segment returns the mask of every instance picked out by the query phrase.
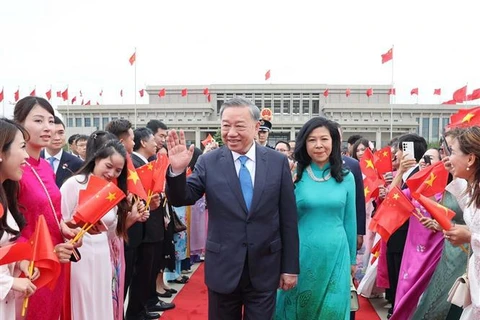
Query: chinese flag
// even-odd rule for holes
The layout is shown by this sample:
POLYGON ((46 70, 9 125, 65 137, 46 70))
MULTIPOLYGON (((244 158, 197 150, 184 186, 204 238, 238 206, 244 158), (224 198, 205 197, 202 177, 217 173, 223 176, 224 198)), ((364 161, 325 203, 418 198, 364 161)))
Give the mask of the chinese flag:
POLYGON ((456 101, 454 100, 450 100, 442 102, 442 104, 453 105, 457 104, 456 103, 456 101))
POLYGON ((329 93, 329 89, 326 89, 323 94, 325 96, 323 97, 328 97, 329 93))
POLYGON ((209 135, 203 140, 201 142, 204 147, 213 141, 214 141, 213 136, 212 138, 211 134, 207 134, 209 135))
POLYGON ((92 175, 87 185, 87 192, 90 196, 84 198, 82 202, 79 201, 74 218, 77 222, 79 220, 88 223, 95 224, 109 211, 117 205, 126 196, 121 189, 120 189, 113 183, 92 175))
POLYGON ((393 48, 392 48, 390 49, 386 52, 387 53, 381 55, 382 60, 382 64, 383 64, 393 59, 393 48))
POLYGON ((66 88, 65 91, 64 90, 61 94, 64 101, 67 101, 68 99, 68 88, 66 88))
POLYGON ((52 100, 51 99, 52 92, 51 89, 46 92, 46 96, 48 100, 52 100))
POLYGON ((34 267, 38 268, 40 272, 40 277, 33 282, 37 287, 37 289, 46 286, 52 290, 55 288, 56 283, 61 271, 60 263, 57 256, 54 251, 54 247, 44 215, 40 215, 38 218, 35 231, 29 240, 32 247, 32 260, 34 263, 34 267))
POLYGON ((350 89, 346 89, 345 95, 347 96, 345 97, 349 97, 351 93, 351 90, 350 89))
POLYGON ((166 88, 165 90, 164 88, 160 90, 158 94, 159 97, 165 97, 166 93, 166 88))
POLYGON ((444 191, 447 184, 448 176, 448 171, 444 167, 443 163, 441 161, 433 165, 429 166, 424 169, 419 171, 409 178, 406 183, 412 193, 414 192, 419 193, 428 197, 434 196, 435 194, 440 193, 444 191))
POLYGON ((367 89, 366 93, 367 97, 369 97, 373 95, 373 88, 368 88, 370 89, 367 89))
POLYGON ((410 93, 412 95, 418 95, 418 90, 419 92, 418 88, 413 88, 410 93))
POLYGON ((124 89, 120 90, 120 96, 123 97, 123 90, 124 89))
POLYGON ((71 102, 73 105, 76 101, 77 100, 76 96, 74 96, 71 101, 71 102))
POLYGON ((4 98, 4 88, 2 88, 2 91, 0 93, 0 102, 2 102, 4 98))
POLYGON ((152 161, 136 169, 139 178, 144 188, 144 192, 146 193, 147 198, 149 197, 148 196, 153 194, 153 188, 154 182, 153 178, 155 165, 155 161, 152 161))
POLYGON ((208 88, 204 88, 203 90, 203 94, 205 95, 209 95, 209 89, 208 88))
POLYGON ((265 74, 265 81, 269 80, 271 75, 271 71, 269 69, 265 74))
POLYGON ((131 65, 133 65, 135 63, 136 59, 136 52, 134 52, 129 59, 130 66, 131 65))
POLYGON ((62 92, 61 91, 57 91, 56 94, 57 98, 61 98, 62 96, 62 92))
POLYGON ((460 109, 457 113, 452 115, 450 118, 450 122, 449 126, 450 128, 459 127, 469 127, 475 125, 479 125, 480 123, 480 107, 473 107, 475 108, 467 109, 460 109))
POLYGON ((448 230, 452 227, 451 220, 456 214, 451 209, 447 208, 433 200, 421 194, 413 193, 412 195, 430 214, 439 224, 444 230, 448 230))
POLYGON ((374 216, 371 221, 370 226, 371 230, 378 232, 384 241, 388 241, 389 237, 402 225, 403 225, 415 209, 414 205, 411 202, 402 192, 398 187, 395 187, 390 190, 385 199, 379 206, 374 216))
POLYGON ((18 88, 16 92, 15 90, 14 97, 16 103, 19 99, 19 90, 18 88))
POLYGON ((187 89, 185 88, 181 90, 181 96, 183 97, 187 96, 187 89))
POLYGON ((378 196, 379 191, 379 187, 384 185, 385 183, 383 180, 378 177, 366 177, 363 181, 364 186, 364 190, 365 202, 367 202, 374 198, 378 196))
POLYGON ((441 90, 439 87, 438 89, 434 89, 434 93, 432 94, 437 95, 441 95, 441 90))
POLYGON ((36 89, 33 89, 30 94, 30 96, 36 96, 36 89))
POLYGON ((140 90, 139 91, 140 98, 141 96, 143 99, 144 95, 144 89, 142 89, 140 90))
POLYGON ((168 167, 170 163, 169 162, 168 156, 161 154, 157 154, 157 159, 156 159, 154 164, 153 179, 153 187, 152 192, 155 193, 160 193, 164 191, 165 187, 166 175, 168 167))
POLYGON ((388 91, 388 95, 396 95, 396 89, 394 88, 390 88, 388 91))
POLYGON ((207 99, 208 102, 211 102, 211 96, 212 95, 208 94, 207 99))
POLYGON ((453 101, 454 99, 457 103, 461 103, 465 101, 466 99, 467 86, 465 86, 457 90, 453 93, 453 101))
POLYGON ((472 94, 470 96, 470 100, 473 100, 480 99, 480 88, 478 89, 473 90, 472 94))
POLYGON ((378 174, 374 165, 374 157, 372 151, 368 148, 367 148, 359 162, 362 173, 367 177, 372 178, 374 181, 377 177, 378 179, 378 174))
POLYGON ((147 200, 148 197, 144 186, 141 181, 136 169, 134 166, 130 156, 127 156, 127 168, 128 172, 127 179, 127 190, 131 193, 135 195, 136 195, 142 199, 147 200))
POLYGON ((377 151, 374 154, 374 166, 376 169, 378 174, 380 175, 388 172, 392 172, 393 171, 392 164, 392 158, 391 147, 387 146, 377 151))

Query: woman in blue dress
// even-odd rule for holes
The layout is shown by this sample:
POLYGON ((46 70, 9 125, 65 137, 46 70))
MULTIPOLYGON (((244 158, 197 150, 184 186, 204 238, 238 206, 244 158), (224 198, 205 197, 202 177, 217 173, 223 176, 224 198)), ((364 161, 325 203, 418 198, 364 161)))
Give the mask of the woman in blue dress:
POLYGON ((294 155, 297 165, 297 175, 295 181, 295 192, 299 218, 298 222, 300 242, 300 272, 297 287, 289 291, 279 291, 277 296, 276 319, 300 320, 317 319, 350 319, 350 280, 354 271, 356 262, 356 227, 355 184, 353 175, 343 167, 341 156, 341 141, 336 125, 331 121, 321 117, 317 117, 310 120, 303 126, 298 135, 294 155))

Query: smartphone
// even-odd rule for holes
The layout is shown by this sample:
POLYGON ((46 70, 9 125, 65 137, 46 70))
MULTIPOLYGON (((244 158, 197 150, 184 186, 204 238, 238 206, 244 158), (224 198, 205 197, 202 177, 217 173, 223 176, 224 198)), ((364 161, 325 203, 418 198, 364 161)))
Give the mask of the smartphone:
POLYGON ((402 142, 402 148, 404 156, 406 153, 406 159, 415 159, 414 148, 414 143, 412 142, 402 142))

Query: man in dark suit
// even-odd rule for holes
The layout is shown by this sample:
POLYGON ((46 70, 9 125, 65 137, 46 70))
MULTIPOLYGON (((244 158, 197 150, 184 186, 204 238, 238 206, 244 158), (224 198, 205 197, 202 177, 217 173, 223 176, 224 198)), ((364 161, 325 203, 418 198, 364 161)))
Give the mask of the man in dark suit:
MULTIPOLYGON (((130 285, 129 301, 127 311, 127 320, 149 318, 145 316, 145 309, 150 311, 146 315, 155 314, 154 312, 169 310, 176 306, 172 303, 167 303, 158 299, 156 291, 156 279, 160 264, 162 252, 158 250, 164 237, 164 215, 161 207, 160 209, 158 200, 154 206, 151 202, 151 208, 158 207, 150 212, 150 217, 144 222, 136 222, 128 231, 129 240, 138 244, 138 246, 127 249, 136 251, 133 270, 133 274, 130 281, 126 286, 130 285)), ((131 156, 135 169, 148 163, 148 158, 154 156, 157 148, 153 134, 151 130, 147 128, 139 128, 134 131, 134 143, 133 152, 131 156)), ((126 249, 129 244, 125 244, 126 249)))
POLYGON ((205 193, 209 210, 209 216, 205 263, 205 281, 208 288, 209 302, 209 320, 242 319, 259 320, 272 319, 274 314, 277 288, 288 290, 296 286, 299 269, 299 245, 296 206, 292 180, 287 157, 275 151, 254 143, 254 137, 259 128, 260 111, 249 99, 237 97, 225 102, 220 109, 222 139, 225 145, 199 157, 194 172, 187 180, 185 170, 192 156, 194 147, 186 148, 184 132, 169 131, 167 142, 171 167, 167 175, 167 197, 173 206, 192 205, 205 193))
POLYGON ((55 116, 54 119, 55 128, 50 141, 44 150, 42 150, 40 156, 48 161, 52 167, 53 170, 56 175, 56 185, 60 188, 62 184, 78 170, 83 165, 83 161, 71 154, 63 150, 66 141, 64 124, 61 119, 55 116))
MULTIPOLYGON (((406 134, 399 137, 398 142, 398 149, 395 155, 400 162, 400 165, 396 175, 392 182, 391 186, 400 186, 402 190, 407 188, 406 181, 419 170, 418 164, 423 156, 427 149, 427 144, 424 138, 416 134, 406 134), (408 160, 403 152, 402 147, 403 142, 413 142, 415 159, 408 160)), ((387 243, 387 265, 390 287, 387 293, 392 306, 388 311, 389 317, 393 313, 395 305, 396 291, 400 272, 400 268, 408 230, 409 222, 408 219, 399 229, 392 234, 387 243)))

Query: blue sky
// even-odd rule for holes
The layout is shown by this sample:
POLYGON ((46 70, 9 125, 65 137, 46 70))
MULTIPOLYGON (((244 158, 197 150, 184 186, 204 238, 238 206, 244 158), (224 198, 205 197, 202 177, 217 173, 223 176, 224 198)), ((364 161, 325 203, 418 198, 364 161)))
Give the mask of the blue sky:
MULTIPOLYGON (((241 2, 225 1, 161 1, 85 0, 81 1, 37 0, 4 1, 0 6, 0 86, 5 87, 6 102, 13 101, 13 92, 19 87, 22 96, 27 94, 36 86, 38 95, 42 95, 52 86, 54 92, 69 86, 71 98, 81 89, 85 99, 107 103, 134 103, 133 93, 147 85, 181 85, 227 83, 263 83, 266 70, 271 69, 271 83, 366 84, 389 84, 391 80, 391 63, 382 65, 380 56, 394 45, 394 80, 397 91, 396 103, 417 103, 417 98, 409 95, 411 88, 419 87, 418 103, 438 103, 450 99, 453 91, 468 83, 469 91, 480 87, 480 59, 478 53, 478 15, 480 3, 472 0, 446 1, 353 1, 294 1, 246 0, 241 2), (137 47, 137 87, 134 89, 134 69, 127 61, 137 47), (433 96, 433 88, 442 88, 442 97, 433 96), (105 93, 102 99, 97 94, 102 88, 105 93), (122 88, 124 92, 123 101, 119 94, 122 88)), ((137 98, 137 103, 147 103, 147 99, 137 98)))

